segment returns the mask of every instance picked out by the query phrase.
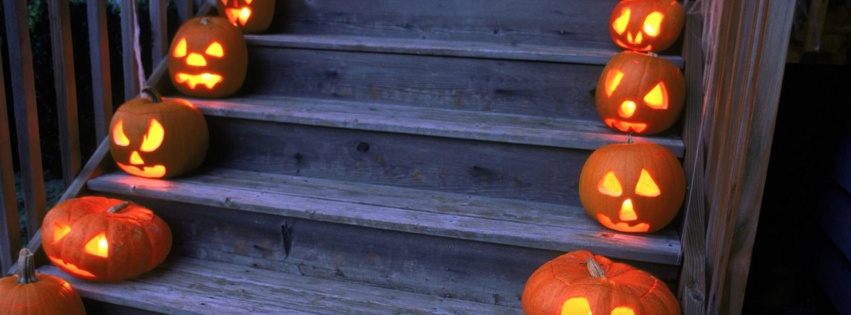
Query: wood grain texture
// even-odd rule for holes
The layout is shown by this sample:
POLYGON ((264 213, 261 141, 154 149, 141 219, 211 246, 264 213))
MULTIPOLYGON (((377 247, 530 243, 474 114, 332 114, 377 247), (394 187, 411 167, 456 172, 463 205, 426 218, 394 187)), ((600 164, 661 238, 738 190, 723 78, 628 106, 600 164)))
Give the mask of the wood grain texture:
POLYGON ((239 95, 272 95, 408 105, 453 109, 559 117, 577 119, 598 119, 593 93, 603 66, 558 63, 392 54, 257 47, 249 50, 249 68, 246 80, 239 95))
POLYGON ((343 310, 349 314, 521 314, 520 309, 503 307, 430 296, 344 282, 299 276, 202 260, 180 258, 168 260, 155 270, 134 279, 113 283, 92 283, 72 278, 50 265, 40 268, 39 272, 66 278, 83 297, 168 314, 338 314, 343 310))
POLYGON ((26 3, 22 1, 3 1, 7 41, 9 56, 9 69, 11 81, 11 94, 13 98, 13 107, 20 164, 20 171, 23 189, 24 205, 27 209, 27 233, 29 238, 33 237, 40 227, 42 219, 46 212, 46 206, 39 132, 33 65, 33 61, 28 24, 26 3))
POLYGON ((556 205, 407 189, 398 187, 358 184, 308 178, 225 170, 211 170, 192 177, 173 181, 147 180, 118 173, 102 176, 90 181, 89 188, 97 191, 241 210, 251 212, 406 232, 477 241, 558 251, 567 251, 584 248, 609 257, 677 265, 681 255, 678 234, 670 229, 654 234, 639 235, 616 233, 605 229, 592 220, 579 208, 556 205), (323 187, 310 189, 314 184, 323 187))
POLYGON ((684 314, 700 315, 705 313, 707 288, 706 279, 706 238, 706 205, 704 185, 705 151, 704 139, 707 135, 703 133, 705 120, 704 113, 703 69, 705 57, 700 46, 701 42, 703 18, 698 14, 688 14, 684 34, 684 58, 688 61, 684 70, 687 85, 683 139, 684 145, 687 149, 685 153, 684 167, 688 180, 688 189, 683 212, 682 243, 684 253, 678 288, 678 296, 684 314))
POLYGON ((111 120, 113 111, 112 96, 112 86, 106 16, 106 4, 102 2, 94 2, 93 5, 87 5, 87 15, 88 31, 89 49, 91 69, 90 73, 92 78, 92 98, 94 109, 95 134, 97 139, 102 139, 106 137, 108 133, 107 129, 111 120))
MULTIPOLYGON (((294 124, 439 137, 544 146, 571 149, 594 150, 606 144, 627 142, 626 136, 607 127, 598 119, 588 121, 547 117, 489 113, 447 109, 314 99, 308 99, 270 96, 233 98, 222 100, 188 99, 206 115, 227 118, 235 118, 294 124)), ((670 149, 678 158, 683 156, 683 143, 675 133, 669 132, 658 136, 646 137, 633 136, 633 142, 655 142, 670 149)))
POLYGON ((346 35, 378 37, 492 42, 513 45, 559 45, 614 48, 608 30, 608 18, 617 1, 611 0, 540 1, 504 0, 451 0, 429 1, 406 0, 402 1, 378 0, 360 1, 356 3, 343 0, 298 0, 279 3, 273 25, 268 32, 273 33, 320 35, 346 35), (587 18, 591 16, 605 18, 587 18))
POLYGON ((53 62, 54 84, 56 92, 56 102, 58 118, 59 142, 62 168, 61 166, 62 177, 66 186, 70 185, 82 165, 82 153, 80 147, 80 141, 74 58, 71 34, 71 26, 70 5, 68 1, 58 0, 48 1, 48 8, 50 24, 51 43, 53 62))
MULTIPOLYGON (((16 260, 16 249, 21 247, 20 228, 15 187, 11 137, 10 136, 11 132, 6 102, 5 75, 0 75, 0 271, 6 271, 16 260)), ((0 74, 4 73, 3 70, 3 63, 0 61, 0 74)), ((2 60, 3 52, 4 51, 0 50, 0 60, 2 60)))
POLYGON ((707 54, 706 82, 707 104, 711 104, 708 110, 711 114, 708 126, 707 168, 705 173, 709 216, 707 232, 707 263, 709 278, 707 314, 739 314, 742 308, 754 239, 756 231, 771 145, 794 7, 793 1, 766 1, 756 0, 741 2, 719 2, 714 32, 710 37, 716 49, 707 54))

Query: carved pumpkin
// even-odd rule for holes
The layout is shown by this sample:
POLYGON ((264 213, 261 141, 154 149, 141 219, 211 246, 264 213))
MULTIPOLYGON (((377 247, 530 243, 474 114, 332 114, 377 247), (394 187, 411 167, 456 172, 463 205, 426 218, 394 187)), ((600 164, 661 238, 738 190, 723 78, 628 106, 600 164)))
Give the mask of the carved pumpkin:
POLYGON ((0 314, 9 315, 44 314, 83 315, 87 312, 80 297, 69 283, 62 279, 51 275, 35 273, 33 254, 28 249, 23 248, 19 255, 16 274, 0 279, 0 314))
POLYGON ((682 110, 685 99, 685 80, 679 69, 667 60, 651 55, 629 51, 624 51, 616 55, 608 62, 599 79, 595 94, 597 111, 604 123, 611 128, 622 132, 648 135, 658 133, 668 129, 676 122, 682 110))
POLYGON ((610 33, 613 40, 618 46, 630 50, 649 52, 656 52, 663 51, 676 41, 680 34, 683 27, 685 14, 681 5, 675 0, 622 0, 615 7, 610 18, 610 33))
POLYGON ((274 15, 275 5, 276 0, 216 0, 219 16, 227 18, 228 21, 239 28, 245 33, 263 33, 270 25, 274 15))
POLYGON ((112 198, 86 196, 61 202, 48 212, 42 223, 42 245, 49 260, 60 269, 71 275, 87 280, 104 281, 117 281, 137 276, 154 268, 164 260, 170 251, 172 243, 172 234, 167 224, 150 210, 139 205, 112 198))
POLYGON ((579 192, 581 202, 587 213, 607 228, 624 232, 654 232, 666 226, 677 214, 685 196, 685 174, 678 160, 669 149, 654 143, 644 143, 610 144, 595 150, 586 161, 580 173, 579 192))
POLYGON ((165 99, 152 89, 146 89, 142 91, 150 97, 135 98, 123 104, 116 110, 110 125, 110 152, 117 165, 124 171, 132 175, 151 178, 165 178, 179 176, 194 170, 203 162, 208 146, 209 138, 207 126, 204 116, 199 110, 186 100, 175 98, 165 99))
POLYGON ((204 16, 191 19, 184 23, 178 30, 175 35, 170 48, 168 58, 168 68, 171 80, 175 87, 183 94, 193 96, 214 98, 228 96, 236 92, 243 84, 247 70, 247 45, 242 32, 225 18, 204 16))
POLYGON ((564 254, 542 265, 528 279, 522 295, 522 307, 525 315, 680 315, 680 303, 664 283, 650 274, 626 264, 613 262, 606 257, 594 255, 587 251, 581 250, 564 254))

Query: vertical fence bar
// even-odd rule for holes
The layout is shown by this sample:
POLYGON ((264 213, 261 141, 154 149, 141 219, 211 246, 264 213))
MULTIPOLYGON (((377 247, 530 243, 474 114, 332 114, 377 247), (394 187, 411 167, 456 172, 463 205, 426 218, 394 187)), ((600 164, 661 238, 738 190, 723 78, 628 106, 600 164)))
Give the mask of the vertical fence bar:
POLYGON ((107 133, 107 129, 113 113, 111 76, 110 71, 110 60, 106 16, 106 10, 104 1, 88 1, 86 4, 87 8, 88 28, 89 45, 91 61, 92 90, 93 96, 94 114, 96 130, 96 139, 102 139, 106 137, 107 133))
POLYGON ((135 10, 135 0, 124 0, 120 1, 121 15, 122 52, 124 80, 124 99, 128 100, 135 97, 140 92, 139 87, 140 83, 138 77, 139 66, 135 57, 135 41, 136 37, 134 32, 136 23, 134 14, 135 10))
POLYGON ((177 9, 179 19, 181 24, 186 21, 193 17, 193 0, 175 0, 175 2, 177 9))
POLYGON ((152 57, 152 64, 155 67, 162 61, 169 46, 167 30, 167 0, 150 0, 150 15, 151 27, 152 49, 151 55, 152 57))
POLYGON ((70 15, 70 3, 66 0, 49 0, 48 4, 51 38, 53 57, 54 87, 55 85, 59 128, 59 136, 63 178, 66 189, 70 184, 81 168, 81 155, 76 90, 73 45, 71 36, 70 15))
POLYGON ((32 51, 28 26, 26 0, 7 0, 3 1, 10 65, 11 83, 14 106, 21 176, 23 188, 24 203, 27 219, 27 232, 30 239, 38 230, 46 211, 45 189, 44 185, 37 111, 32 51))
MULTIPOLYGON (((8 112, 7 112, 4 70, 2 61, 0 64, 0 214, 0 276, 2 276, 2 271, 8 270, 15 261, 16 253, 21 246, 20 229, 15 187, 14 182, 14 171, 8 112)), ((2 60, 3 53, 0 49, 0 60, 2 60)))

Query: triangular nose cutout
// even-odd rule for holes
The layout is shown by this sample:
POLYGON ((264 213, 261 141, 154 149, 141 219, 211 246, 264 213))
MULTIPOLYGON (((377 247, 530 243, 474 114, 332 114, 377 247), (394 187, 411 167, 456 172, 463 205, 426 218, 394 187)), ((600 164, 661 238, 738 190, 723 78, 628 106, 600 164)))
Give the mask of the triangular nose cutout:
POLYGON ((625 199, 620 209, 619 214, 619 219, 622 221, 634 221, 638 219, 632 203, 631 199, 625 199))

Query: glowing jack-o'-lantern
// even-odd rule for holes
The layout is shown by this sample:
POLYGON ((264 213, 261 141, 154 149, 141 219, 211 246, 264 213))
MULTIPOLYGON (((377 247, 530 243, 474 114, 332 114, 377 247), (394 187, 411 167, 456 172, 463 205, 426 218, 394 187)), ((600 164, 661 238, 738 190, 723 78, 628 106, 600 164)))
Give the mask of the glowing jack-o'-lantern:
POLYGON ((275 5, 276 0, 216 0, 219 16, 227 18, 228 21, 239 28, 245 33, 260 33, 265 31, 270 25, 274 15, 275 5))
POLYGON ((209 138, 206 121, 202 113, 188 101, 176 98, 165 99, 152 89, 146 89, 142 91, 150 96, 130 100, 119 107, 113 116, 110 127, 110 152, 118 167, 131 175, 152 178, 165 178, 179 176, 196 169, 204 160, 208 146, 209 138))
POLYGON ((42 245, 50 261, 60 269, 71 275, 84 279, 99 281, 117 281, 133 277, 153 269, 165 259, 170 250, 172 242, 172 235, 169 226, 151 211, 139 205, 116 199, 88 196, 64 201, 50 210, 43 220, 42 227, 42 245))
POLYGON ((683 27, 685 13, 681 5, 675 0, 622 0, 614 9, 610 18, 610 33, 613 40, 620 47, 631 50, 649 52, 658 52, 667 48, 676 41, 683 27))
POLYGON ((622 263, 616 263, 603 256, 594 255, 587 251, 581 250, 564 254, 540 266, 528 279, 522 295, 522 307, 525 315, 680 315, 680 306, 678 300, 663 282, 646 272, 622 263))
POLYGON ((629 51, 625 51, 615 55, 607 64, 602 73, 598 82, 595 97, 598 114, 607 126, 622 132, 641 134, 655 134, 668 129, 675 123, 682 110, 685 99, 685 80, 679 69, 669 61, 653 55, 629 51))
POLYGON ((214 98, 228 96, 236 92, 243 84, 247 70, 247 44, 241 31, 223 17, 195 17, 184 23, 177 31, 170 47, 168 58, 168 68, 171 80, 175 87, 183 94, 193 96, 214 98))
POLYGON ((622 232, 654 232, 666 226, 677 215, 685 195, 685 174, 678 160, 669 149, 654 143, 643 143, 611 144, 602 147, 593 152, 586 161, 580 173, 579 192, 581 202, 587 213, 605 227, 622 232))

